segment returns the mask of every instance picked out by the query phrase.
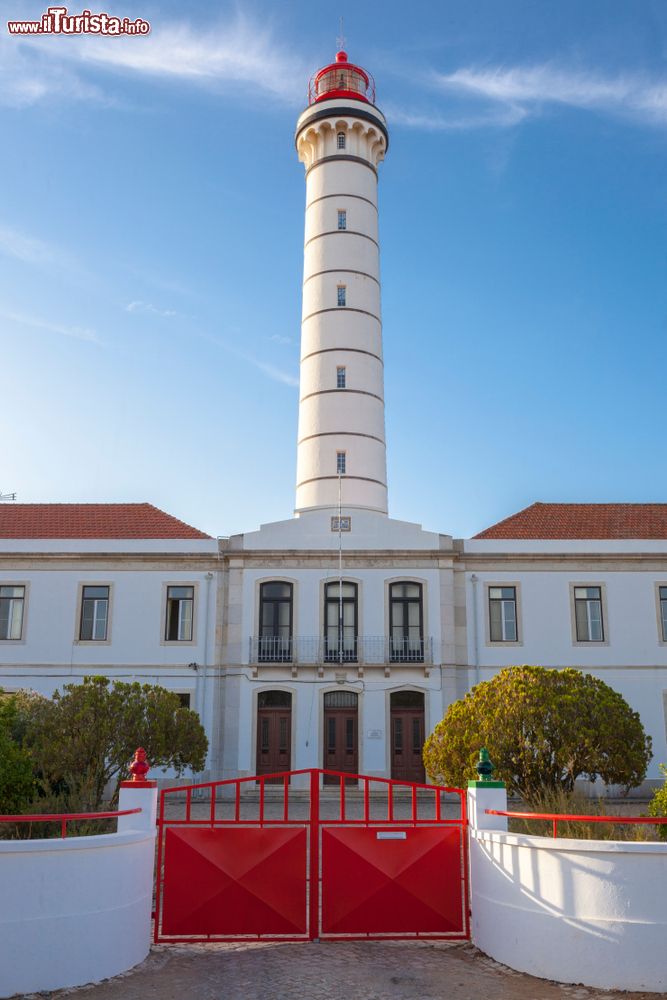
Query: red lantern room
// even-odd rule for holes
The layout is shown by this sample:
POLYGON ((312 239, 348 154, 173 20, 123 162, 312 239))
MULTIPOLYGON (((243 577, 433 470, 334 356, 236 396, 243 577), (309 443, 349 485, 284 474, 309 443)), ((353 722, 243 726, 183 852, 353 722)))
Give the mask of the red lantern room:
POLYGON ((346 51, 337 51, 335 62, 319 70, 311 79, 309 85, 309 105, 325 100, 342 98, 347 100, 352 99, 375 104, 375 84, 373 78, 364 70, 358 66, 350 63, 346 51))

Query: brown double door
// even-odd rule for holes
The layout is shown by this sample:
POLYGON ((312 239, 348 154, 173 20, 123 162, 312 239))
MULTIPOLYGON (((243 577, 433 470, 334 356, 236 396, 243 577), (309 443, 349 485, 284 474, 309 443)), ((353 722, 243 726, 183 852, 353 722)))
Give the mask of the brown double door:
MULTIPOLYGON (((324 694, 324 769, 354 774, 358 774, 358 697, 354 692, 337 691, 324 694)), ((324 775, 324 784, 336 784, 340 779, 334 776, 324 775)))
MULTIPOLYGON (((259 693, 258 700, 257 723, 257 775, 261 775, 291 770, 291 693, 279 691, 267 691, 259 693)), ((283 778, 277 778, 276 782, 281 783, 283 778)))
POLYGON ((425 775, 422 757, 422 752, 425 739, 425 723, 424 696, 421 692, 407 691, 392 692, 390 717, 391 731, 391 775, 393 779, 411 782, 424 782, 425 775))

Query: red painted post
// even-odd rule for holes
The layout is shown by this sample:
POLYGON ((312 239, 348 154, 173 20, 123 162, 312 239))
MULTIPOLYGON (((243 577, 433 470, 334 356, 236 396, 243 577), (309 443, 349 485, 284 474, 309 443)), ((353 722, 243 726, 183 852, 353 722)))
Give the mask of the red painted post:
POLYGON ((319 906, 320 902, 319 879, 319 773, 318 769, 311 769, 310 774, 310 874, 309 927, 309 940, 315 940, 319 938, 319 906))
POLYGON ((557 839, 557 825, 558 821, 555 817, 553 820, 553 837, 557 839))

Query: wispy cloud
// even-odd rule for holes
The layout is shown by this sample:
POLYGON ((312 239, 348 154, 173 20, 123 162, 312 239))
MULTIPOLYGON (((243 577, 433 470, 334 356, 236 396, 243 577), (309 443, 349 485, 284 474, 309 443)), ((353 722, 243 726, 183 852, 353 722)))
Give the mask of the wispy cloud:
POLYGON ((286 336, 277 334, 273 334, 269 339, 273 342, 282 345, 291 345, 293 342, 293 338, 286 336))
POLYGON ((199 328, 191 331, 193 335, 217 347, 257 369, 272 380, 291 387, 297 387, 300 383, 297 375, 256 357, 251 353, 241 350, 232 344, 199 328))
MULTIPOLYGON (((262 94, 290 104, 301 102, 308 67, 297 54, 287 51, 284 45, 277 42, 271 25, 255 21, 240 11, 233 20, 201 31, 186 23, 170 23, 154 24, 149 36, 110 38, 98 36, 64 36, 55 40, 50 37, 11 39, 14 46, 40 56, 39 64, 15 67, 26 104, 38 100, 48 94, 48 82, 55 66, 60 66, 64 84, 75 70, 75 80, 81 81, 81 74, 96 68, 203 85, 218 92, 243 87, 254 96, 262 94)), ((98 99, 103 93, 95 87, 87 91, 85 81, 81 84, 80 98, 98 99)))
POLYGON ((391 123, 426 131, 459 131, 483 128, 506 128, 517 124, 527 116, 528 112, 516 103, 476 112, 444 114, 440 111, 414 111, 398 106, 385 104, 385 110, 391 123))
POLYGON ((0 223, 0 253, 29 264, 49 264, 63 260, 63 255, 58 249, 42 241, 10 227, 0 223))
POLYGON ((544 106, 556 104, 625 117, 640 123, 663 127, 667 126, 667 79, 652 79, 647 76, 629 73, 607 76, 581 69, 572 70, 550 62, 541 65, 510 67, 463 68, 448 74, 434 74, 432 79, 435 86, 445 92, 485 102, 508 113, 508 124, 514 124, 511 116, 520 115, 516 120, 539 113, 544 106))
POLYGON ((55 39, 50 39, 52 52, 42 52, 36 47, 6 34, 6 24, 4 32, 0 32, 0 105, 11 108, 21 109, 46 101, 91 101, 105 105, 113 105, 117 102, 100 87, 84 79, 75 70, 58 59, 59 45, 53 46, 55 39))
POLYGON ((177 316, 176 310, 164 309, 157 307, 153 304, 137 300, 129 303, 124 307, 126 311, 132 313, 136 313, 148 315, 155 315, 164 318, 171 318, 177 316))
POLYGON ((59 324, 44 320, 28 315, 11 312, 0 312, 0 317, 6 321, 11 322, 34 329, 100 345, 102 343, 95 331, 89 328, 59 324))
POLYGON ((237 355, 252 365, 267 376, 273 380, 282 383, 291 387, 297 387, 299 384, 299 378, 295 375, 285 371, 271 364, 259 360, 251 356, 242 354, 237 355))

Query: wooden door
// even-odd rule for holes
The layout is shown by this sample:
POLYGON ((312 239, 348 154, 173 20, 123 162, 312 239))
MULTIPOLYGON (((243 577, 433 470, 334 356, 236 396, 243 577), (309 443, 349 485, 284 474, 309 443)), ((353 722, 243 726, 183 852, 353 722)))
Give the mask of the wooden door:
MULTIPOLYGON (((358 696, 351 692, 331 692, 325 695, 324 708, 324 769, 354 774, 358 774, 358 696)), ((340 780, 336 777, 324 775, 324 784, 335 784, 340 780)))
POLYGON ((422 754, 425 737, 424 695, 418 692, 397 692, 391 695, 391 778, 412 782, 424 782, 425 776, 422 754))
MULTIPOLYGON (((260 693, 258 702, 257 723, 257 775, 288 771, 291 767, 291 695, 285 692, 274 691, 260 693)), ((274 782, 279 783, 283 779, 277 778, 274 782)))

